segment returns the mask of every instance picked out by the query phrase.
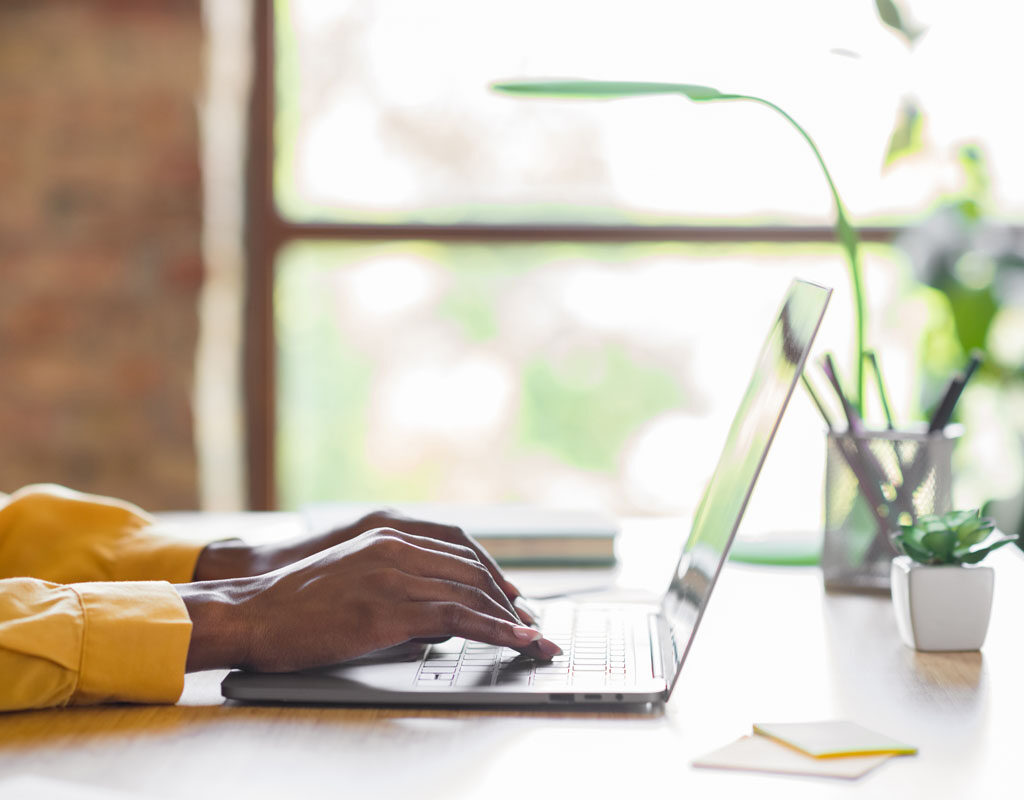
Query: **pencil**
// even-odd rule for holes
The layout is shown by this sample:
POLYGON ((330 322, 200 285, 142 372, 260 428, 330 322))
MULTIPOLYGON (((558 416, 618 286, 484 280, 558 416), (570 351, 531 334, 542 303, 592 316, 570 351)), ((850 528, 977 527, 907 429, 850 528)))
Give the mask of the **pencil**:
POLYGON ((831 353, 826 353, 823 358, 822 366, 826 376, 838 396, 848 423, 848 429, 851 433, 858 434, 862 433, 864 429, 863 422, 845 394, 839 381, 831 353))
POLYGON ((825 423, 827 428, 830 432, 834 431, 835 427, 829 415, 806 375, 803 371, 801 374, 801 380, 807 392, 825 423))

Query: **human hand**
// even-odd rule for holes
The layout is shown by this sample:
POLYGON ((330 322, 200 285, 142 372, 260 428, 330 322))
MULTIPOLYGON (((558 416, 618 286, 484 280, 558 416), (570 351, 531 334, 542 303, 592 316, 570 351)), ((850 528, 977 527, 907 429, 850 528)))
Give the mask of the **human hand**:
POLYGON ((534 613, 521 602, 516 603, 523 593, 504 574, 492 556, 472 537, 459 527, 411 518, 393 510, 380 510, 365 515, 351 524, 308 536, 299 537, 285 542, 252 547, 237 539, 210 543, 201 553, 194 572, 194 581, 202 581, 246 577, 267 573, 299 561, 353 539, 366 532, 380 528, 392 528, 412 535, 469 548, 486 568, 510 602, 514 603, 521 617, 528 623, 535 622, 534 613))
POLYGON ((561 652, 558 646, 521 622, 502 587, 471 547, 386 527, 364 532, 314 555, 263 575, 177 586, 194 625, 187 663, 188 671, 236 666, 263 671, 288 671, 336 663, 414 639, 458 636, 519 650, 525 654, 547 660, 561 652))

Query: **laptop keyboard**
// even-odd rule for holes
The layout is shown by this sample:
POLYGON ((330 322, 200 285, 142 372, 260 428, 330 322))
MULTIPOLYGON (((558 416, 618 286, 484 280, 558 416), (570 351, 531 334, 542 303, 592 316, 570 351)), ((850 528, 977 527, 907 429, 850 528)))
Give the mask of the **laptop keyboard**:
POLYGON ((589 687, 604 686, 622 687, 630 683, 635 667, 632 639, 625 615, 604 610, 568 606, 549 610, 543 616, 541 627, 546 637, 560 645, 564 652, 549 662, 538 661, 522 656, 516 650, 460 639, 454 639, 430 646, 420 664, 415 684, 426 687, 534 686, 553 689, 584 684, 589 687))

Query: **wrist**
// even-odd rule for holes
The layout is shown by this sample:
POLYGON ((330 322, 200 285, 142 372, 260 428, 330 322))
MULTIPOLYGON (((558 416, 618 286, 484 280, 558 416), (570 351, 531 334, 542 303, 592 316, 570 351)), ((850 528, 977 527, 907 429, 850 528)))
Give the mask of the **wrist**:
POLYGON ((198 557, 193 575, 193 582, 226 580, 258 574, 254 569, 254 549, 239 539, 229 539, 212 542, 203 549, 198 557))
POLYGON ((252 593, 245 579, 226 581, 207 581, 200 583, 179 584, 174 587, 181 597, 192 623, 192 630, 186 664, 186 672, 210 669, 239 667, 247 663, 252 636, 245 608, 245 600, 252 593))
POLYGON ((268 573, 312 555, 322 549, 309 541, 253 546, 248 545, 238 538, 209 543, 200 554, 193 575, 193 582, 224 580, 256 576, 268 573))

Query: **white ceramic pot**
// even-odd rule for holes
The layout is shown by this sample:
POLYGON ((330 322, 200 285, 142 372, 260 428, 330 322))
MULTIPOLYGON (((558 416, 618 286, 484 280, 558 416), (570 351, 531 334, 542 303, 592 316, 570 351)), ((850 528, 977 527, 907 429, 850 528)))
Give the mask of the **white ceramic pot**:
POLYGON ((993 597, 994 572, 991 567, 979 565, 930 566, 916 562, 905 555, 893 559, 891 570, 891 595, 900 633, 905 645, 921 651, 971 651, 980 649, 987 633, 993 597))

